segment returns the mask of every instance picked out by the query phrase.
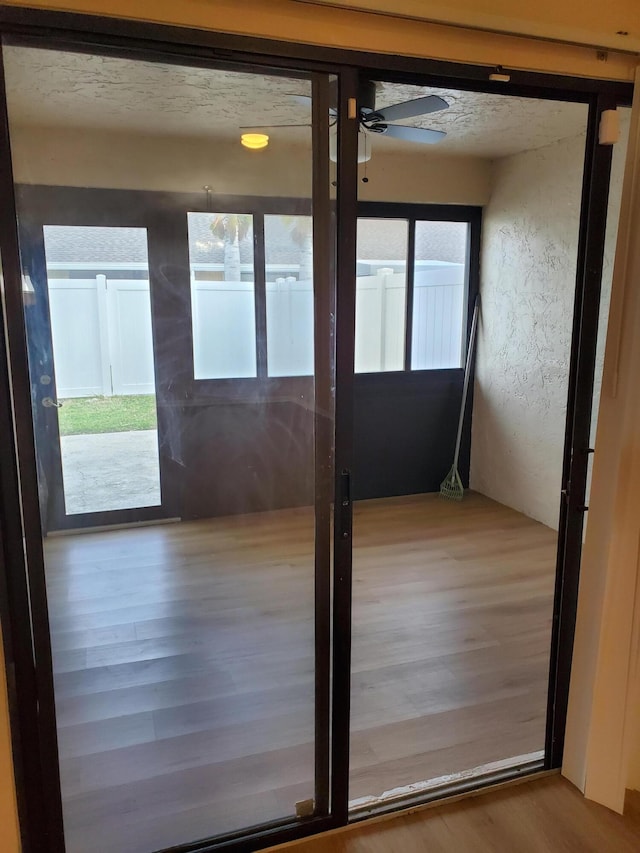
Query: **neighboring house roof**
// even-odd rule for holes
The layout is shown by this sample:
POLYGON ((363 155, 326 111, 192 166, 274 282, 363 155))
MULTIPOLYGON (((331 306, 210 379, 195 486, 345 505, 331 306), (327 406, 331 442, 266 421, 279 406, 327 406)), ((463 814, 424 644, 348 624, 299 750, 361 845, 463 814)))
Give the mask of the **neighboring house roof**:
MULTIPOLYGON (((55 264, 74 263, 144 264, 148 261, 145 229, 125 227, 91 227, 45 226, 45 241, 47 261, 55 264)), ((466 254, 466 238, 463 226, 459 223, 431 222, 418 224, 416 235, 416 259, 464 263, 466 254)), ((361 229, 358 241, 358 255, 361 260, 404 260, 406 256, 406 227, 402 221, 367 220, 361 229)), ((210 226, 214 214, 190 213, 188 222, 190 256, 192 263, 221 265, 224 261, 224 242, 212 233, 210 226)), ((265 226, 267 264, 295 265, 300 262, 300 248, 291 237, 292 217, 268 216, 265 226)), ((240 243, 241 264, 251 264, 253 255, 252 230, 240 243)))
POLYGON ((45 226, 44 231, 47 262, 60 263, 147 263, 147 246, 145 229, 124 227, 120 228, 95 227, 45 226))
MULTIPOLYGON (((415 253, 416 260, 435 260, 456 263, 464 263, 466 258, 466 223, 431 221, 418 221, 416 230, 415 253)), ((408 226, 406 220, 368 219, 361 221, 358 238, 358 258, 369 259, 406 260, 407 244, 408 226)))

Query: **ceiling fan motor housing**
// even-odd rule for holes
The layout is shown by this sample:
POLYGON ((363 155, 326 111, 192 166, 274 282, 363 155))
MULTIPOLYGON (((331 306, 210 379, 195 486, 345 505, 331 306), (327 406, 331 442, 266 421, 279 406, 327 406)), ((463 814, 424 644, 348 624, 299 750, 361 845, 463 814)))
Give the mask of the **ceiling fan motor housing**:
MULTIPOLYGON (((358 108, 360 113, 370 114, 375 112, 376 89, 375 81, 359 81, 358 90, 358 108)), ((330 90, 330 97, 332 108, 338 110, 338 87, 337 80, 331 82, 330 90)))
POLYGON ((375 112, 376 90, 376 83, 369 81, 361 81, 358 88, 358 105, 360 112, 368 115, 375 112))

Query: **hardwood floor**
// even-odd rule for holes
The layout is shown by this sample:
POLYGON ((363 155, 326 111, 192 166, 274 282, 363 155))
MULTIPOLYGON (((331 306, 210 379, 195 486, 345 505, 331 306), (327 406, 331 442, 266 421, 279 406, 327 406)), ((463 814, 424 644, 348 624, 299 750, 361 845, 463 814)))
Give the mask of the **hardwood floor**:
POLYGON ((628 796, 626 813, 623 817, 585 799, 577 789, 558 774, 497 791, 487 792, 475 797, 378 822, 364 824, 301 842, 270 849, 301 853, 556 853, 636 853, 640 848, 640 794, 634 793, 628 796))
MULTIPOLYGON (((69 853, 142 853, 294 814, 294 802, 313 796, 314 671, 313 666, 313 515, 308 509, 49 538, 46 552, 65 820, 69 853)), ((351 800, 378 796, 391 789, 540 750, 543 743, 556 536, 552 530, 472 492, 459 505, 428 495, 363 502, 355 506, 351 800)))

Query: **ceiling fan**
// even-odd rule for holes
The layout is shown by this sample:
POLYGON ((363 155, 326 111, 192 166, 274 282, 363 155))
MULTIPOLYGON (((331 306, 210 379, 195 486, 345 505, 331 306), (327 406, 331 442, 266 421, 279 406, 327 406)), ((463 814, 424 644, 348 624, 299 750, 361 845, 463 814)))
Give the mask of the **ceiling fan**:
MULTIPOLYGON (((367 81, 360 84, 358 95, 358 110, 359 130, 368 133, 382 135, 410 142, 426 144, 435 144, 447 135, 444 131, 404 125, 393 124, 394 121, 430 114, 448 108, 449 104, 441 97, 434 95, 425 96, 379 109, 375 108, 376 94, 376 86, 374 82, 367 81)), ((292 127, 311 127, 310 123, 254 126, 239 128, 256 130, 292 127)), ((312 100, 310 96, 298 95, 289 95, 292 101, 310 108, 312 100)), ((336 105, 329 108, 330 125, 335 125, 338 118, 338 111, 336 105)), ((334 85, 332 93, 332 102, 337 104, 337 90, 334 85)))

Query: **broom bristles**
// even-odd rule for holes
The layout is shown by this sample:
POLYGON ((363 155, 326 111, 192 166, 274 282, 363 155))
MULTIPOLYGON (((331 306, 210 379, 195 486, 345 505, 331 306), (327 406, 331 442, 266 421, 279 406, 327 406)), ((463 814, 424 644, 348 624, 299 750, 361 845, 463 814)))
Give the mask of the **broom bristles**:
POLYGON ((457 468, 453 466, 442 483, 441 482, 440 493, 441 497, 451 500, 461 501, 464 496, 464 487, 458 472, 457 468))

